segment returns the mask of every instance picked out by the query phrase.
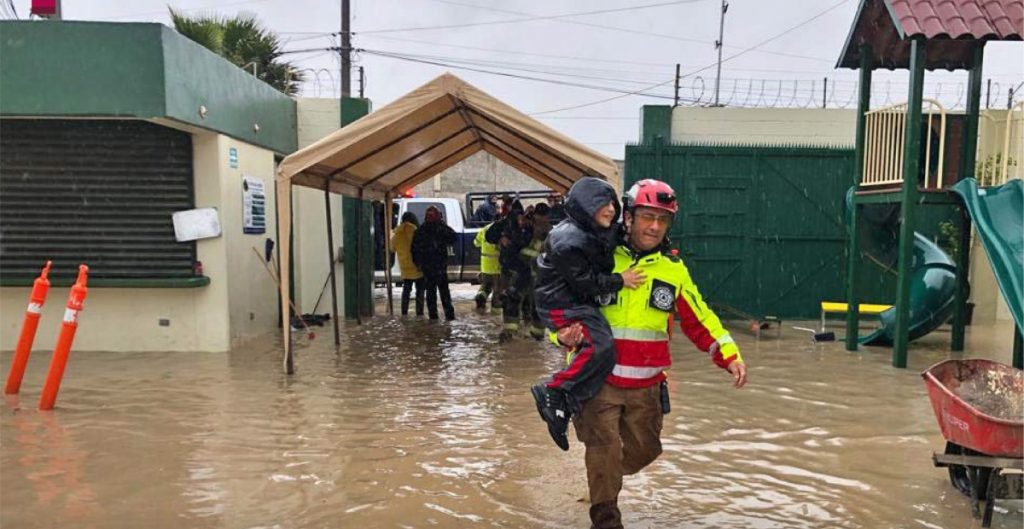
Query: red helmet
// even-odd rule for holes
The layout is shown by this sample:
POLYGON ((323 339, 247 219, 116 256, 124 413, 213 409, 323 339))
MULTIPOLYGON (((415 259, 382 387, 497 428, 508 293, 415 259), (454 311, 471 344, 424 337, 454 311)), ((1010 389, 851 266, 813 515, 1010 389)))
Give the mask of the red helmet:
POLYGON ((636 207, 649 207, 661 209, 674 214, 678 211, 677 197, 673 189, 666 183, 651 179, 638 180, 625 195, 626 209, 631 210, 636 207))

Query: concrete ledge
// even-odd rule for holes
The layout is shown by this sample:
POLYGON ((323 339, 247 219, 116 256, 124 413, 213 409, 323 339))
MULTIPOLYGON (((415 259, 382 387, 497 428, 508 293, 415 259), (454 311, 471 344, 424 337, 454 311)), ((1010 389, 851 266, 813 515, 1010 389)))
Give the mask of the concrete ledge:
MULTIPOLYGON (((205 276, 177 278, 103 279, 104 278, 90 279, 87 284, 88 288, 191 288, 204 287, 210 284, 210 278, 205 276)), ((5 277, 0 280, 0 287, 32 287, 35 278, 15 278, 5 277)), ((68 287, 74 284, 74 278, 50 278, 51 287, 68 287)))

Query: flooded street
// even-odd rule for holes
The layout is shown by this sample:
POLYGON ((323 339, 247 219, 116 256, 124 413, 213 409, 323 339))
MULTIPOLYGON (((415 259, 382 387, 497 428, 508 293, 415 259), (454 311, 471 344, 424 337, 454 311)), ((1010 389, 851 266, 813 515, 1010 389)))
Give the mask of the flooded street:
MULTIPOLYGON (((474 314, 464 294, 456 306, 459 319, 449 324, 382 315, 363 325, 346 324, 336 352, 329 327, 317 328, 314 342, 298 337, 295 376, 283 376, 277 336, 227 354, 73 353, 54 413, 34 409, 50 355, 37 352, 32 358, 20 398, 7 398, 2 412, 0 460, 3 528, 71 527, 82 528, 186 527, 190 528, 435 527, 588 528, 583 448, 573 435, 569 454, 555 449, 537 415, 527 387, 560 364, 563 355, 553 347, 526 339, 498 346, 499 318, 474 314)), ((663 457, 639 475, 627 478, 620 503, 627 528, 980 528, 971 518, 968 501, 950 485, 945 470, 932 467, 931 454, 945 446, 918 372, 948 355, 948 333, 939 331, 911 348, 909 370, 892 369, 887 348, 848 354, 839 342, 815 345, 787 322, 780 340, 769 330, 760 342, 743 330, 732 331, 751 367, 749 386, 732 390, 729 377, 675 333, 672 380, 673 412, 666 419, 663 457)), ((969 354, 1010 363, 1011 326, 969 326, 969 354)), ((1021 527, 1020 502, 999 502, 993 527, 1021 527)), ((0 357, 6 374, 11 354, 0 357)))

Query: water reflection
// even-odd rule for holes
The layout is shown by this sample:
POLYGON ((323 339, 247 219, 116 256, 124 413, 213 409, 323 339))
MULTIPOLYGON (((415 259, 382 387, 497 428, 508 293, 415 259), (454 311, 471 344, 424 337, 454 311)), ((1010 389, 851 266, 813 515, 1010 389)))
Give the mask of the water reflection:
MULTIPOLYGON (((475 315, 465 300, 457 305, 461 317, 450 325, 415 318, 379 317, 362 326, 346 324, 341 347, 335 347, 328 327, 297 348, 297 373, 290 377, 280 374, 280 355, 274 335, 227 354, 73 354, 56 411, 42 414, 34 409, 46 362, 42 354, 32 359, 21 399, 6 399, 0 426, 0 469, 3 486, 0 521, 4 527, 183 527, 206 528, 297 527, 587 527, 586 485, 579 442, 566 455, 550 444, 526 388, 560 363, 560 352, 528 339, 501 347, 493 342, 500 325, 495 317, 475 315)), ((891 369, 886 349, 847 354, 840 343, 812 345, 797 331, 757 341, 740 329, 734 333, 753 366, 751 384, 743 391, 732 391, 726 375, 676 337, 677 363, 671 374, 673 411, 666 421, 663 456, 642 474, 627 478, 621 502, 628 527, 858 528, 891 527, 972 528, 967 500, 949 486, 945 471, 931 467, 930 453, 943 445, 918 371, 947 356, 948 335, 933 336, 911 349, 911 369, 891 369)), ((968 348, 1005 362, 1009 356, 1009 333, 1004 329, 973 327, 968 348)), ((1019 503, 1003 502, 993 527, 1020 527, 1019 503)))

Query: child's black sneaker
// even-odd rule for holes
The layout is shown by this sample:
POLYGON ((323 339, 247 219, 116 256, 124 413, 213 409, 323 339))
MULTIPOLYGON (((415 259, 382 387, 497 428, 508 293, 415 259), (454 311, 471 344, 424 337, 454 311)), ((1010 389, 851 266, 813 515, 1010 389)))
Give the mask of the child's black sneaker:
POLYGON ((560 390, 549 388, 542 384, 537 384, 530 389, 534 398, 538 412, 543 420, 547 423, 549 433, 556 445, 564 451, 568 451, 569 445, 566 432, 569 424, 570 414, 564 392, 560 390))

